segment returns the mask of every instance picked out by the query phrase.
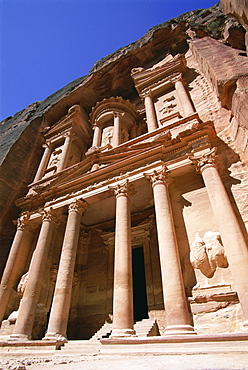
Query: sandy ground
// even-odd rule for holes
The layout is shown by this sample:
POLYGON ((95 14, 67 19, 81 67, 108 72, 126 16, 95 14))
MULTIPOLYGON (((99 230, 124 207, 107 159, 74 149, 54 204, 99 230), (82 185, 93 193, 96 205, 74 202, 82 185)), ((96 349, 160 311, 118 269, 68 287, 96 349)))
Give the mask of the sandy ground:
POLYGON ((127 355, 97 355, 89 356, 81 355, 62 357, 49 357, 41 359, 35 358, 29 358, 26 355, 24 359, 3 358, 0 362, 0 370, 72 370, 76 369, 93 370, 123 370, 127 369, 136 370, 144 370, 148 369, 159 370, 206 370, 227 370, 231 369, 242 370, 248 369, 248 354, 241 353, 239 354, 222 354, 200 355, 127 355))

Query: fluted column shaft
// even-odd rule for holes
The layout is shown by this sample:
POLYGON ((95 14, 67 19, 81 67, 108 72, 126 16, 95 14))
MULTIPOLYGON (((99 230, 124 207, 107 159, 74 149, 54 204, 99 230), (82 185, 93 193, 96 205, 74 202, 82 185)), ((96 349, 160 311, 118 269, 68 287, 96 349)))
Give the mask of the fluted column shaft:
POLYGON ((14 338, 31 338, 31 335, 34 322, 36 309, 39 298, 41 287, 47 261, 48 254, 50 246, 55 223, 55 214, 51 211, 44 211, 43 215, 42 224, 40 232, 35 251, 34 251, 30 266, 27 284, 23 296, 21 300, 17 318, 13 333, 10 337, 14 338))
POLYGON ((185 334, 194 333, 192 326, 190 324, 190 317, 187 304, 184 286, 175 231, 168 188, 169 179, 165 169, 162 169, 158 171, 154 171, 152 175, 145 175, 151 180, 153 189, 158 239, 160 262, 164 302, 166 315, 166 330, 167 334, 171 334, 180 333, 185 334))
POLYGON ((100 147, 101 145, 102 128, 103 127, 97 126, 99 125, 94 125, 94 133, 93 138, 92 147, 100 147))
POLYGON ((158 126, 156 114, 154 105, 152 97, 151 92, 146 92, 144 95, 144 102, 146 113, 147 122, 147 126, 148 132, 150 132, 158 128, 158 126))
POLYGON ((113 147, 115 147, 121 144, 121 118, 123 114, 122 114, 118 112, 114 112, 114 125, 113 142, 113 147))
POLYGON ((79 237, 80 229, 81 217, 85 207, 82 201, 77 200, 69 206, 69 213, 65 233, 61 254, 58 273, 49 321, 47 332, 44 339, 57 339, 67 341, 66 336, 69 313, 73 280, 74 271, 77 249, 79 237))
POLYGON ((122 185, 118 185, 115 189, 116 201, 116 219, 115 242, 114 276, 113 309, 113 331, 111 336, 126 336, 134 334, 135 332, 133 328, 133 299, 132 276, 132 260, 131 237, 131 225, 130 204, 128 184, 127 182, 122 185))
POLYGON ((193 114, 194 113, 194 109, 188 95, 184 85, 181 79, 178 79, 175 83, 175 88, 177 92, 184 114, 186 117, 193 114))
POLYGON ((32 235, 30 232, 30 225, 28 219, 28 215, 22 215, 17 222, 17 229, 12 245, 10 252, 3 274, 1 281, 0 290, 0 323, 4 316, 7 307, 11 292, 12 288, 17 284, 20 278, 23 273, 25 266, 27 255, 29 251, 32 239, 32 235))
POLYGON ((214 150, 211 153, 200 158, 197 162, 197 167, 201 172, 208 194, 210 202, 218 227, 223 243, 230 268, 242 309, 244 318, 244 326, 248 328, 248 258, 248 250, 246 242, 234 211, 214 161, 214 150))
POLYGON ((70 151, 70 149, 72 142, 72 137, 71 133, 70 133, 66 135, 63 147, 62 148, 62 152, 60 157, 58 166, 57 171, 60 171, 66 168, 67 163, 70 151))

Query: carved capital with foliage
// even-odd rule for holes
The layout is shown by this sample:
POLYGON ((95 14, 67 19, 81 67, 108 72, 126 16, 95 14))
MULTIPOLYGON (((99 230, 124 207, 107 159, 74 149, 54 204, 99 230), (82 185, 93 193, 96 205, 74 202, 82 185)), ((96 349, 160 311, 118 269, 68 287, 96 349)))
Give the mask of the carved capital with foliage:
POLYGON ((88 205, 85 201, 81 200, 77 200, 79 199, 75 200, 69 205, 69 213, 73 212, 77 212, 78 213, 83 214, 83 213, 88 207, 88 205))
POLYGON ((18 221, 14 221, 14 225, 15 223, 17 227, 17 229, 22 230, 24 230, 33 231, 37 226, 30 221, 30 213, 28 212, 23 212, 17 220, 18 221))
POLYGON ((212 148, 209 152, 209 153, 204 154, 200 157, 189 156, 189 158, 196 167, 196 169, 197 171, 202 173, 205 169, 211 167, 215 167, 216 169, 216 159, 215 155, 216 155, 217 148, 212 148))
POLYGON ((168 186, 173 180, 169 174, 167 167, 164 165, 159 169, 154 170, 150 173, 146 173, 144 174, 147 179, 151 181, 152 185, 153 186, 154 186, 159 183, 161 184, 162 183, 168 186))
POLYGON ((61 211, 55 210, 51 207, 49 209, 45 209, 40 212, 42 216, 42 222, 47 221, 51 222, 56 226, 54 227, 59 227, 60 224, 65 220, 64 216, 59 212, 61 211))
POLYGON ((119 183, 114 187, 112 188, 116 197, 122 196, 124 195, 130 197, 134 194, 134 191, 128 181, 127 179, 125 182, 119 183))

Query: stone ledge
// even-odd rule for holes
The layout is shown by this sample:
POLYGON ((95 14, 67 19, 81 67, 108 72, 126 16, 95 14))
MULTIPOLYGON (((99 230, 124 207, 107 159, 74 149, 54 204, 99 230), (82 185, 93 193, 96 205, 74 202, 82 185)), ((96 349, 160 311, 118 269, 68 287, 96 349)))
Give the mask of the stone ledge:
POLYGON ((15 348, 30 349, 30 350, 43 348, 41 349, 56 350, 57 350, 61 348, 61 347, 64 343, 59 341, 55 341, 35 340, 24 340, 26 341, 11 340, 5 339, 7 340, 0 340, 0 349, 4 348, 8 348, 12 349, 15 348))
POLYGON ((133 337, 125 338, 110 338, 106 339, 104 338, 100 340, 101 344, 105 345, 116 344, 139 344, 162 343, 189 343, 196 342, 194 343, 201 342, 230 342, 243 341, 247 341, 247 352, 248 350, 248 333, 244 333, 240 332, 241 333, 231 333, 217 334, 211 335, 213 334, 199 334, 194 336, 184 335, 178 335, 158 336, 142 338, 133 337))

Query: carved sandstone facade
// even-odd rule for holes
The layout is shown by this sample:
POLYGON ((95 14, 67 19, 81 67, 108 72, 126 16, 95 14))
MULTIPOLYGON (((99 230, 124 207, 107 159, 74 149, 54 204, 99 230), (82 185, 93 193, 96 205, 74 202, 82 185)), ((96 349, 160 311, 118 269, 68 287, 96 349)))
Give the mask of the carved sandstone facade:
MULTIPOLYGON (((150 319, 149 332, 159 335, 186 335, 228 333, 248 330, 248 250, 247 246, 248 210, 247 126, 239 112, 248 112, 244 105, 248 72, 247 56, 220 41, 208 36, 200 38, 192 34, 191 42, 182 45, 178 39, 178 49, 169 41, 154 54, 140 58, 136 53, 125 67, 122 58, 99 68, 106 74, 95 72, 70 92, 50 105, 36 110, 29 126, 37 124, 33 131, 36 154, 26 153, 28 162, 32 168, 26 189, 14 201, 20 212, 12 242, 3 231, 3 259, 0 301, 1 334, 9 335, 12 340, 37 339, 64 341, 68 339, 90 339, 103 325, 109 324, 103 335, 116 338, 140 335, 135 330, 135 322, 150 319), (121 84, 113 76, 115 67, 119 71, 121 84)), ((10 211, 6 209, 6 218, 2 230, 11 230, 10 211)))

